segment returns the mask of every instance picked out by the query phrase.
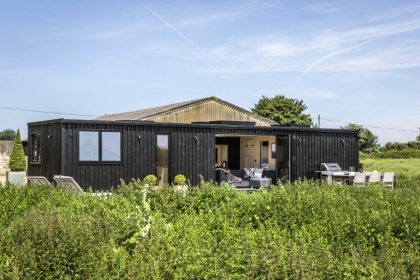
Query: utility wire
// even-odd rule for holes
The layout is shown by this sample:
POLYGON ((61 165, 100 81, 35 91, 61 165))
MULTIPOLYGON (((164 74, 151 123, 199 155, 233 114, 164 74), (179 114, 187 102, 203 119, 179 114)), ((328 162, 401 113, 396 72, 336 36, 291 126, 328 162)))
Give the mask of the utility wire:
POLYGON ((89 117, 98 117, 100 116, 94 115, 85 114, 69 113, 61 112, 47 111, 37 110, 20 108, 10 107, 0 106, 0 109, 14 111, 21 111, 28 112, 43 113, 47 114, 64 115, 74 116, 89 117))
MULTIPOLYGON (((20 108, 12 107, 0 106, 0 109, 14 111, 18 111, 31 112, 48 114, 63 115, 75 116, 84 117, 100 117, 97 115, 83 114, 71 113, 61 112, 49 111, 37 110, 20 108)), ((363 126, 373 128, 386 130, 390 130, 404 132, 413 132, 418 133, 419 131, 418 130, 402 129, 393 128, 377 126, 363 124, 363 126)), ((321 120, 330 122, 343 124, 347 125, 352 124, 349 122, 341 121, 322 118, 321 119, 321 120)))
MULTIPOLYGON (((401 129, 385 127, 369 125, 362 124, 363 126, 371 128, 381 129, 386 130, 390 130, 404 132, 413 132, 418 133, 419 131, 419 130, 401 129)), ((348 125, 352 123, 342 121, 327 119, 322 118, 320 119, 325 121, 337 123, 348 125)))

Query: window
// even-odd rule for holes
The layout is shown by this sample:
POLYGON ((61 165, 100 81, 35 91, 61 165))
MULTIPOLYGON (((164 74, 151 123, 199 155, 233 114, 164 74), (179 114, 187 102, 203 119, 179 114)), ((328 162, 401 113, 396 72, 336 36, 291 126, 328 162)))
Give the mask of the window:
POLYGON ((79 161, 99 161, 99 132, 81 131, 79 134, 79 161))
POLYGON ((121 161, 121 133, 119 132, 102 132, 102 161, 121 161))
POLYGON ((274 160, 276 157, 276 143, 272 143, 271 146, 271 156, 274 160))
POLYGON ((40 163, 41 161, 41 134, 37 133, 38 134, 32 134, 31 139, 32 146, 31 149, 31 163, 40 163))
POLYGON ((269 163, 269 142, 267 141, 262 141, 260 144, 260 162, 261 166, 270 164, 269 163))
POLYGON ((122 160, 121 155, 121 132, 114 132, 106 131, 108 132, 90 131, 80 131, 79 136, 79 161, 86 162, 119 162, 122 160))
POLYGON ((169 135, 165 135, 161 134, 163 135, 157 135, 157 140, 156 138, 157 144, 157 165, 156 163, 157 169, 157 176, 159 180, 159 184, 160 186, 169 183, 169 167, 168 169, 169 161, 169 135))

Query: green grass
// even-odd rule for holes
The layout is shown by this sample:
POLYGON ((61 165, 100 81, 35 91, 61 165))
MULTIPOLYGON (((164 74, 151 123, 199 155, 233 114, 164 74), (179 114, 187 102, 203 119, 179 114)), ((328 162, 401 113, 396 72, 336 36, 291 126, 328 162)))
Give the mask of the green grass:
POLYGON ((378 186, 357 187, 323 186, 313 182, 301 182, 251 194, 240 193, 230 187, 218 187, 204 182, 184 196, 170 188, 159 190, 147 190, 147 199, 143 200, 145 187, 138 182, 122 185, 118 192, 105 199, 86 194, 74 194, 53 187, 0 188, 0 279, 420 279, 420 187, 389 189, 378 186), (151 230, 145 235, 146 216, 151 218, 151 230))
POLYGON ((372 171, 376 170, 382 172, 395 172, 397 177, 397 187, 409 187, 420 186, 420 158, 400 159, 382 159, 362 158, 361 162, 362 162, 365 171, 372 171))

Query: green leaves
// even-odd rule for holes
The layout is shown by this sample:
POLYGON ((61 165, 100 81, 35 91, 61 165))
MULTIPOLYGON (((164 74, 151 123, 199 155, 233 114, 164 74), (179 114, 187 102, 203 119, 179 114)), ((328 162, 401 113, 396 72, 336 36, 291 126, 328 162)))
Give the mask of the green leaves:
POLYGON ((103 200, 88 194, 82 195, 51 187, 0 188, 0 278, 43 279, 267 279, 417 279, 420 275, 418 257, 420 238, 420 187, 390 190, 379 186, 357 188, 334 186, 323 187, 312 181, 298 182, 251 194, 241 193, 228 186, 219 187, 205 182, 194 188, 184 196, 171 188, 154 189, 134 180, 127 184, 123 183, 119 191, 103 200))
POLYGON ((366 153, 372 153, 378 150, 379 147, 378 136, 374 135, 372 131, 360 125, 354 124, 349 124, 345 126, 342 128, 349 129, 359 130, 359 147, 361 152, 366 153))
POLYGON ((158 181, 157 177, 154 175, 148 175, 143 179, 143 183, 148 185, 151 186, 156 186, 158 181))
POLYGON ((25 171, 26 167, 26 163, 25 156, 22 144, 21 142, 20 131, 18 130, 15 137, 11 154, 10 156, 9 167, 11 171, 18 172, 25 171))
POLYGON ((0 141, 3 140, 7 141, 11 141, 15 139, 16 135, 16 132, 12 129, 6 129, 0 132, 0 141))
POLYGON ((175 176, 174 179, 174 184, 177 185, 184 185, 186 182, 187 181, 185 176, 181 174, 179 174, 175 176))
POLYGON ((312 124, 312 120, 309 114, 304 114, 304 112, 307 108, 303 101, 286 97, 282 95, 279 95, 272 98, 262 96, 258 102, 251 110, 255 113, 266 118, 271 120, 279 124, 285 125, 292 124, 299 124, 310 125, 312 124))

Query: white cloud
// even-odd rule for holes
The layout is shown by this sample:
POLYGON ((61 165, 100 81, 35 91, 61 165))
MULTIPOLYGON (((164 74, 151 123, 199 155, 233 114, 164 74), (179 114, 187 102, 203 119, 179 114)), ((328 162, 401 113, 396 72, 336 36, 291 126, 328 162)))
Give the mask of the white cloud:
MULTIPOLYGON (((416 3, 417 4, 395 7, 392 9, 385 12, 381 11, 380 13, 373 13, 367 16, 368 20, 372 22, 378 21, 385 20, 393 19, 400 16, 404 16, 406 18, 412 16, 410 17, 415 17, 420 10, 420 4, 416 3)), ((380 7, 377 8, 380 9, 380 7)))
POLYGON ((306 97, 313 99, 328 100, 335 99, 337 98, 337 94, 335 92, 322 90, 317 90, 311 89, 313 90, 309 90, 309 91, 302 94, 305 98, 306 97))
MULTIPOLYGON (((143 17, 140 22, 105 32, 96 34, 96 38, 111 40, 129 36, 147 38, 144 34, 160 31, 165 28, 170 30, 193 51, 187 53, 172 42, 165 40, 165 44, 161 43, 156 52, 164 52, 165 47, 173 55, 184 58, 194 60, 202 72, 221 74, 240 74, 278 72, 285 72, 296 73, 298 80, 302 80, 304 76, 311 72, 349 72, 363 73, 420 67, 420 51, 416 37, 411 36, 413 32, 420 30, 420 18, 410 16, 414 12, 420 10, 420 5, 409 5, 374 15, 364 23, 347 29, 331 27, 313 33, 301 34, 297 37, 290 35, 273 35, 260 37, 229 39, 223 44, 216 46, 206 46, 188 35, 185 30, 222 21, 233 20, 248 16, 271 6, 260 4, 249 4, 242 9, 211 13, 184 19, 175 19, 169 22, 150 8, 145 9, 163 24, 150 23, 143 17)), ((323 2, 302 7, 306 10, 321 12, 340 8, 332 2, 323 2)), ((151 53, 154 48, 147 48, 147 42, 142 45, 142 49, 149 49, 151 53)))
POLYGON ((367 25, 361 25, 345 30, 326 29, 310 37, 295 39, 291 37, 283 38, 267 37, 246 39, 231 41, 219 46, 202 50, 201 56, 211 62, 212 67, 204 69, 205 72, 217 73, 238 74, 273 72, 295 72, 300 73, 298 79, 310 72, 337 71, 361 71, 365 72, 420 67, 420 50, 416 41, 410 38, 411 33, 420 30, 420 18, 407 18, 367 25))
POLYGON ((331 2, 320 2, 318 3, 314 3, 303 7, 302 10, 303 10, 315 13, 320 13, 322 14, 336 12, 341 10, 341 8, 337 3, 331 2))
POLYGON ((378 135, 381 143, 391 142, 397 140, 402 142, 411 141, 415 140, 418 135, 420 131, 416 130, 420 125, 420 115, 414 116, 416 115, 397 114, 399 115, 392 114, 392 116, 383 116, 370 120, 370 124, 381 127, 390 128, 396 128, 402 130, 410 130, 408 131, 403 131, 383 129, 372 128, 373 132, 378 135))
POLYGON ((256 48, 256 52, 261 55, 265 57, 289 56, 297 53, 301 51, 301 49, 299 49, 295 46, 289 43, 283 42, 274 42, 267 44, 263 44, 260 46, 256 48))
POLYGON ((205 14, 184 19, 179 20, 174 23, 178 28, 187 28, 200 26, 215 23, 219 23, 223 21, 234 21, 246 17, 250 15, 267 9, 273 7, 273 5, 268 3, 258 2, 253 2, 240 9, 236 8, 225 11, 205 14))
POLYGON ((159 14, 152 9, 144 5, 141 5, 148 11, 158 20, 171 30, 187 44, 193 50, 200 50, 200 48, 192 39, 187 36, 171 23, 169 22, 165 19, 159 14))
MULTIPOLYGON (((289 90, 285 90, 289 93, 286 95, 295 98, 307 100, 307 99, 318 100, 330 100, 338 98, 337 94, 335 92, 326 90, 318 89, 310 89, 302 91, 289 90)), ((276 90, 268 90, 270 91, 265 90, 262 94, 268 96, 283 95, 282 91, 276 90)), ((261 97, 259 93, 254 96, 259 97, 261 97)))
POLYGON ((114 24, 112 28, 108 27, 103 27, 99 30, 85 34, 85 36, 89 38, 101 40, 115 40, 124 37, 138 36, 140 34, 148 34, 161 31, 165 28, 176 29, 178 33, 181 29, 194 28, 226 21, 235 21, 253 14, 267 9, 274 6, 271 4, 260 2, 255 2, 238 9, 238 8, 227 10, 219 11, 211 13, 211 12, 197 16, 195 15, 191 17, 171 20, 168 26, 169 21, 163 18, 162 14, 157 12, 150 7, 140 4, 145 9, 166 26, 157 25, 153 22, 148 21, 146 17, 140 16, 136 21, 127 23, 123 25, 114 24), (116 25, 119 27, 114 27, 116 25))

